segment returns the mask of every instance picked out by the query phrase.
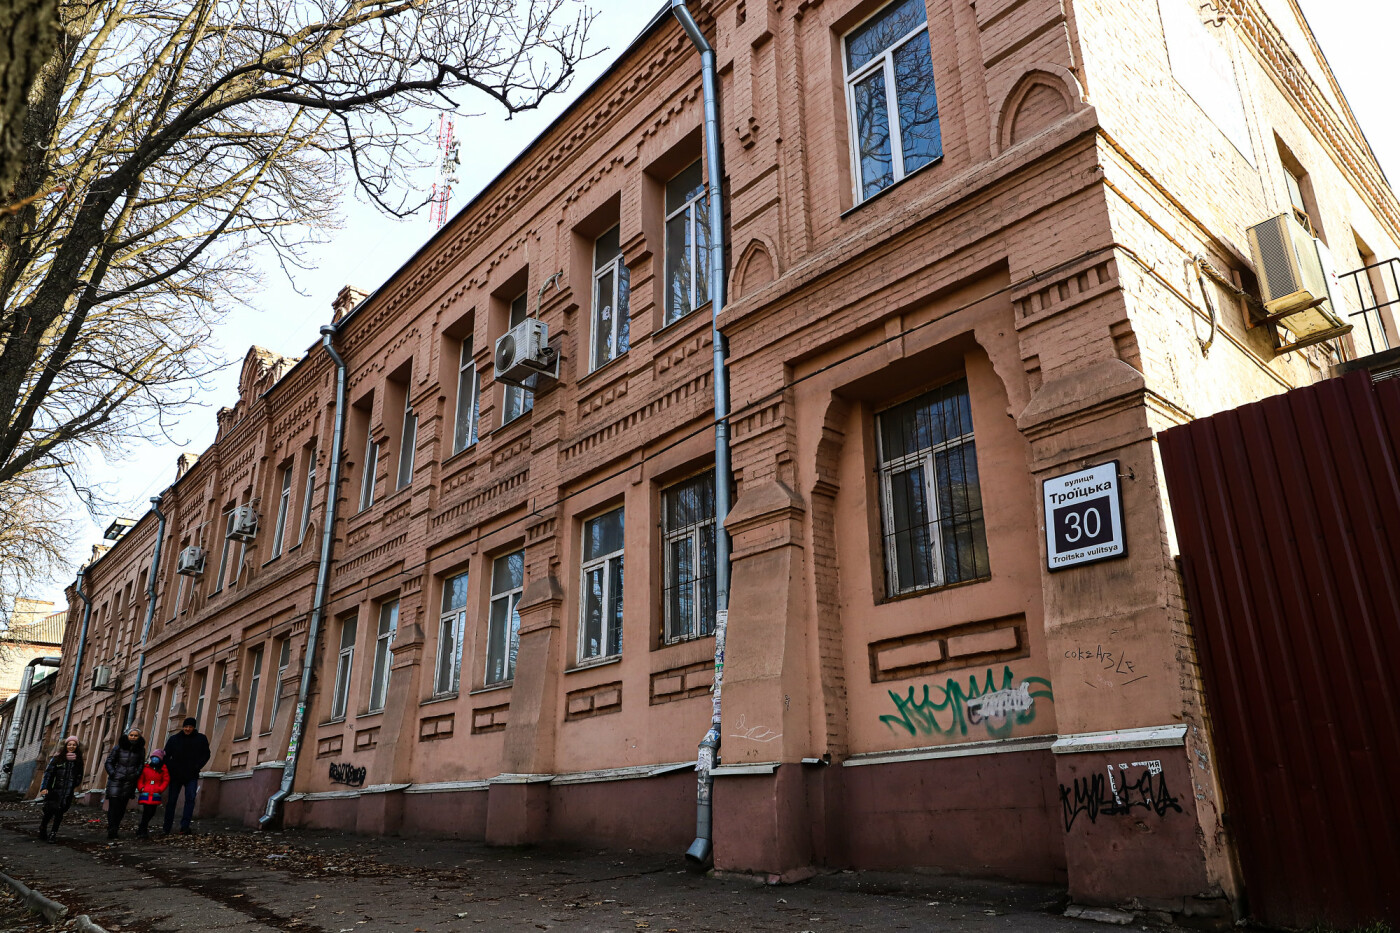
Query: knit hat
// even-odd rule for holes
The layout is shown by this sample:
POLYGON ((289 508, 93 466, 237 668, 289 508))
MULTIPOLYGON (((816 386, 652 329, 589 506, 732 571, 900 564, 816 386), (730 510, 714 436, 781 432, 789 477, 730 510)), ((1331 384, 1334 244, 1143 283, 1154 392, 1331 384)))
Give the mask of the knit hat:
POLYGON ((193 717, 188 717, 183 721, 182 726, 190 726, 197 727, 197 720, 193 717))
POLYGON ((158 757, 164 759, 166 752, 162 749, 155 749, 150 753, 150 757, 158 757))
POLYGON ((70 741, 76 742, 80 742, 79 738, 75 735, 70 735, 64 739, 62 744, 66 745, 70 741))

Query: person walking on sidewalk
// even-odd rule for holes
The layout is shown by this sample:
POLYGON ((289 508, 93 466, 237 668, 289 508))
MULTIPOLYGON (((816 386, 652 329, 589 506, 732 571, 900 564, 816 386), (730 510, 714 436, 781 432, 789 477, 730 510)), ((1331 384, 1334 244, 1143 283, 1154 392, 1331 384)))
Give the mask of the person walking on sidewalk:
POLYGON ((138 801, 142 810, 139 826, 136 835, 142 838, 149 837, 148 826, 162 801, 162 796, 170 785, 170 774, 164 763, 165 751, 156 748, 152 753, 140 776, 138 783, 138 801))
POLYGON ((131 799, 135 796, 136 788, 146 757, 145 741, 141 730, 133 725, 118 741, 107 756, 104 767, 108 779, 105 794, 108 813, 108 840, 116 839, 121 821, 131 799))
POLYGON ((190 835, 200 772, 210 757, 210 748, 207 736, 197 731, 197 720, 190 716, 184 720, 181 729, 168 737, 165 744, 166 764, 170 777, 170 785, 164 817, 164 833, 169 834, 172 829, 177 800, 183 791, 184 803, 179 832, 190 835))
POLYGON ((81 784, 84 766, 79 739, 75 736, 68 736, 62 746, 53 754, 46 765, 39 794, 44 800, 39 840, 54 842, 63 816, 70 807, 81 784))

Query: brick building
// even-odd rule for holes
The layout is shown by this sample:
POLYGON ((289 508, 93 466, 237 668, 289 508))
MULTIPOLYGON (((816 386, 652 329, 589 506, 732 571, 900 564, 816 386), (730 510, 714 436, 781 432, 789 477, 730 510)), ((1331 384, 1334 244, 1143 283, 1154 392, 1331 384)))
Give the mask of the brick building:
MULTIPOLYGON (((1351 313, 1397 296, 1374 274, 1336 311, 1358 329, 1308 347, 1238 296, 1257 290, 1246 228, 1282 212, 1310 225, 1344 271, 1397 255, 1400 209, 1292 0, 1218 0, 1207 22, 1188 0, 831 0, 785 4, 723 0, 695 5, 719 56, 729 298, 718 324, 728 341, 735 498, 725 526, 734 539, 720 767, 714 777, 716 865, 791 879, 819 866, 920 867, 1068 884, 1075 899, 1209 910, 1237 895, 1154 437, 1164 427, 1321 378, 1336 360, 1396 339, 1389 312, 1351 313), (1124 551, 1115 559, 1049 572, 1040 481, 1116 462, 1124 551)), ((348 367, 344 450, 326 607, 288 823, 381 832, 457 834, 506 844, 555 839, 678 851, 695 832, 695 749, 711 714, 716 514, 700 61, 677 22, 660 14, 615 64, 413 259, 373 293, 341 292, 331 342, 348 367), (544 321, 562 367, 525 389, 495 378, 495 340, 531 315, 544 321)), ((161 496, 164 530, 137 720, 161 732, 194 715, 214 745, 202 807, 255 820, 281 779, 306 650, 331 466, 337 365, 316 345, 297 361, 253 349, 215 440, 161 496), (249 540, 227 538, 245 504, 261 518, 249 540), (176 574, 179 553, 205 548, 202 574, 176 574)), ((72 722, 86 744, 105 747, 127 715, 159 518, 149 513, 85 573, 93 625, 72 722)), ((78 626, 71 626, 59 683, 72 679, 78 626)))

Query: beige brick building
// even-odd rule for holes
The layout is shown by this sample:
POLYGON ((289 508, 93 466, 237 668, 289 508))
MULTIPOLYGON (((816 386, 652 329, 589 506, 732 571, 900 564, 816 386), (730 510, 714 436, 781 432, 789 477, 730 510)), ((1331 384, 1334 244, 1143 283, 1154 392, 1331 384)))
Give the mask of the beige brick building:
MULTIPOLYGON (((799 2, 695 3, 720 65, 729 295, 718 325, 728 341, 735 499, 726 523, 734 547, 713 845, 718 868, 792 879, 824 866, 911 867, 1067 884, 1076 900, 1212 911, 1238 895, 1153 436, 1167 426, 1321 378, 1336 358, 1396 341, 1389 312, 1351 313, 1394 297, 1375 274, 1338 312, 1356 331, 1303 349, 1236 292, 1258 292, 1246 228, 1281 212, 1305 217, 1342 272, 1397 255, 1400 210, 1292 0, 1220 0, 1201 11, 1186 0, 806 0, 799 2), (1107 463, 1121 491, 1115 559, 1050 571, 1041 482, 1107 463)), ((502 843, 560 840, 682 851, 695 833, 695 747, 709 722, 714 664, 714 437, 699 58, 675 21, 663 14, 551 127, 387 283, 337 299, 333 345, 348 365, 344 452, 325 615, 311 662, 315 676, 287 822, 376 832, 462 835, 502 843), (498 380, 492 348, 512 326, 537 315, 561 359, 558 380, 539 376, 532 392, 498 380)), ((315 594, 335 420, 336 363, 317 345, 298 361, 250 351, 234 406, 220 411, 218 439, 163 493, 164 535, 137 719, 160 732, 193 714, 214 745, 203 809, 256 819, 283 774, 315 594), (248 541, 227 538, 245 504, 261 518, 248 541), (178 554, 202 546, 203 573, 176 574, 178 554)), ((86 744, 112 742, 131 697, 158 518, 149 513, 85 574, 93 621, 72 722, 86 744)), ((71 682, 78 626, 70 626, 59 685, 71 682)))

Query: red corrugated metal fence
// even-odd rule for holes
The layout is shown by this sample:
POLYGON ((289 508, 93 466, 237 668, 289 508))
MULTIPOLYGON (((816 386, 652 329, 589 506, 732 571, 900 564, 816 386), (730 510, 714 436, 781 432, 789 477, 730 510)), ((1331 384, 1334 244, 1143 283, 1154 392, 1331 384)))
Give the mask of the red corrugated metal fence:
POLYGON ((1400 503, 1400 380, 1375 384, 1361 371, 1171 429, 1159 437, 1225 794, 1227 825, 1237 846, 1249 912, 1262 922, 1291 926, 1360 924, 1377 919, 1400 920, 1400 503))

